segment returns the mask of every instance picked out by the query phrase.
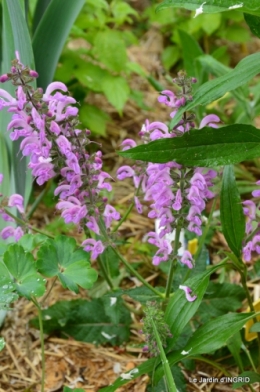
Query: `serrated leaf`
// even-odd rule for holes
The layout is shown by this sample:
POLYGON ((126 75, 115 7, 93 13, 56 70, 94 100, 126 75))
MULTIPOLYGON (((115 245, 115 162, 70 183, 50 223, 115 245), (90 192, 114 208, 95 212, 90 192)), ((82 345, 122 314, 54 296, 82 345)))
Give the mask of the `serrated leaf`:
POLYGON ((225 2, 222 0, 208 0, 206 3, 201 0, 164 0, 157 8, 157 10, 160 10, 171 7, 179 8, 182 7, 192 11, 201 10, 200 14, 201 13, 210 13, 223 12, 228 11, 232 9, 241 12, 246 12, 254 14, 260 14, 259 4, 258 0, 244 0, 240 2, 236 0, 225 0, 225 2))
POLYGON ((47 277, 57 276, 61 282, 64 288, 67 288, 77 293, 79 292, 78 285, 86 289, 91 288, 97 279, 98 274, 91 266, 89 262, 89 254, 81 249, 76 251, 76 243, 75 239, 60 235, 53 240, 49 239, 42 245, 37 254, 38 259, 36 264, 39 272, 47 277))
POLYGON ((96 35, 94 42, 94 48, 93 50, 95 55, 109 70, 117 72, 123 71, 127 60, 126 49, 122 36, 120 31, 116 31, 111 29, 107 29, 103 31, 99 31, 96 35))
POLYGON ((110 119, 109 115, 102 110, 95 106, 84 103, 81 107, 80 109, 79 116, 80 120, 84 126, 90 130, 95 134, 105 136, 106 132, 106 125, 109 119, 110 119))
POLYGON ((77 64, 77 68, 73 71, 78 80, 85 86, 92 90, 97 92, 101 92, 102 90, 102 82, 106 77, 110 77, 108 72, 97 65, 87 62, 81 60, 80 62, 79 60, 79 67, 77 64))
POLYGON ((186 133, 181 137, 170 138, 157 140, 119 153, 119 155, 129 158, 158 163, 165 163, 173 160, 188 166, 213 167, 237 163, 249 159, 260 157, 260 130, 250 125, 240 124, 235 124, 216 129, 206 127, 199 130, 193 130, 186 133))
MULTIPOLYGON (((131 321, 130 312, 123 306, 122 299, 118 298, 116 306, 110 305, 110 307, 102 297, 91 301, 82 300, 66 301, 57 302, 56 304, 43 311, 43 324, 45 332, 48 333, 55 331, 60 331, 66 336, 71 336, 78 340, 97 344, 108 343, 115 345, 120 344, 128 339, 130 331, 130 325, 131 321)), ((32 322, 34 326, 38 326, 38 322, 36 318, 32 322)))
POLYGON ((36 69, 39 74, 37 81, 38 86, 45 89, 50 82, 52 81, 57 63, 62 50, 70 30, 75 20, 85 3, 85 0, 69 1, 71 0, 52 0, 46 10, 38 25, 33 38, 33 47, 36 69))
POLYGON ((246 13, 244 13, 244 18, 252 33, 259 38, 260 38, 260 17, 255 15, 251 15, 246 13))
POLYGON ((230 248, 238 258, 241 256, 242 244, 243 239, 245 235, 245 217, 243 211, 241 200, 236 184, 233 168, 232 166, 225 166, 223 173, 222 185, 220 197, 220 215, 223 233, 228 244, 230 248))
POLYGON ((15 286, 12 281, 10 274, 5 265, 1 262, 0 263, 0 310, 5 310, 9 308, 9 304, 19 298, 17 294, 13 292, 15 290, 15 286))
POLYGON ((9 246, 3 257, 5 265, 10 273, 14 279, 14 285, 17 291, 20 295, 24 296, 29 299, 32 296, 38 297, 44 294, 45 290, 45 280, 37 273, 33 256, 29 253, 24 251, 21 245, 14 244, 9 246))
POLYGON ((126 81, 123 77, 119 76, 108 75, 108 76, 103 79, 102 89, 108 100, 119 112, 123 109, 126 102, 130 94, 130 90, 129 86, 126 81))
POLYGON ((180 108, 170 123, 170 129, 172 129, 182 118, 183 113, 192 109, 199 105, 203 105, 204 106, 222 97, 225 93, 233 90, 248 83, 253 77, 260 73, 260 53, 256 53, 246 57, 240 61, 234 69, 227 74, 221 76, 215 79, 208 81, 198 88, 193 96, 193 100, 191 102, 180 108))

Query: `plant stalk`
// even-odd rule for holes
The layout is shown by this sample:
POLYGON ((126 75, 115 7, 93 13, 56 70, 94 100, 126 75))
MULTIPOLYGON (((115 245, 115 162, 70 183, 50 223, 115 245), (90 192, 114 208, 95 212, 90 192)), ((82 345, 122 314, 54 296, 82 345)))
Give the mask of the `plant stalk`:
POLYGON ((177 225, 175 235, 174 245, 173 256, 173 260, 172 260, 169 273, 166 286, 165 297, 166 299, 169 298, 171 292, 173 277, 174 272, 176 263, 175 262, 177 259, 179 245, 179 241, 181 230, 181 226, 179 225, 177 225))
POLYGON ((33 304, 34 303, 38 310, 38 315, 40 331, 40 335, 41 351, 42 369, 41 375, 42 373, 41 380, 41 392, 44 392, 45 378, 45 358, 44 339, 43 325, 42 314, 42 310, 38 302, 35 297, 33 298, 32 299, 33 304))

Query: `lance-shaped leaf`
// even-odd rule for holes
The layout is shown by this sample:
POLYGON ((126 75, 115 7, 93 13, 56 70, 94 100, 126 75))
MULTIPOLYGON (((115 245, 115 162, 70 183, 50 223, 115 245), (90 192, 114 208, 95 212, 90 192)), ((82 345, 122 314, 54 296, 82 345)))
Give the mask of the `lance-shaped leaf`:
POLYGON ((217 78, 209 81, 205 83, 200 87, 196 91, 191 102, 184 106, 180 108, 170 123, 170 130, 182 119, 182 116, 185 111, 189 111, 199 105, 206 105, 222 97, 226 93, 231 91, 247 83, 255 76, 260 72, 260 53, 256 53, 251 55, 250 55, 240 61, 237 65, 232 71, 217 78))
POLYGON ((179 8, 183 8, 196 11, 197 16, 201 13, 212 13, 223 12, 231 10, 236 10, 242 12, 246 12, 258 15, 260 14, 259 0, 245 0, 241 1, 235 0, 207 0, 206 2, 202 0, 164 0, 157 8, 157 10, 160 10, 171 7, 179 8))
POLYGON ((13 283, 17 292, 22 296, 24 296, 29 299, 33 296, 37 297, 43 295, 45 291, 45 280, 37 273, 34 259, 31 253, 25 252, 23 248, 19 244, 15 244, 9 246, 7 251, 3 255, 4 262, 9 272, 13 278, 13 283))
POLYGON ((242 241, 245 235, 245 217, 243 213, 243 210, 239 193, 237 187, 233 167, 229 165, 225 167, 223 174, 222 186, 221 190, 220 199, 220 213, 222 228, 225 238, 230 248, 239 259, 241 255, 242 245, 242 241))
POLYGON ((62 283, 63 287, 78 293, 79 291, 78 285, 86 289, 88 289, 92 287, 97 278, 97 272, 91 266, 89 260, 89 254, 81 249, 76 250, 76 243, 75 239, 60 235, 53 240, 51 239, 47 240, 40 248, 37 255, 38 256, 37 265, 38 271, 47 277, 57 276, 62 283))
POLYGON ((193 293, 197 296, 196 300, 192 302, 188 302, 182 290, 177 290, 173 297, 171 297, 167 306, 165 316, 165 320, 168 325, 173 336, 172 338, 168 339, 167 350, 170 350, 174 345, 187 323, 188 323, 195 313, 200 305, 208 285, 210 275, 217 270, 220 266, 216 266, 207 270, 200 274, 195 275, 194 277, 187 280, 184 284, 191 288, 193 293))
POLYGON ((182 137, 168 138, 158 140, 118 153, 121 155, 128 158, 158 163, 163 163, 173 161, 189 166, 212 167, 237 163, 247 159, 255 158, 260 156, 260 130, 250 125, 240 124, 236 124, 216 129, 206 127, 199 130, 193 130, 184 134, 182 137))
MULTIPOLYGON (((124 307, 122 298, 117 298, 116 302, 108 300, 110 298, 98 298, 91 301, 85 300, 61 301, 43 311, 43 326, 46 333, 54 331, 60 331, 66 335, 73 337, 77 340, 99 344, 105 343, 109 343, 113 345, 118 345, 125 341, 129 338, 131 318, 130 311, 124 307)), ((38 326, 39 324, 36 318, 32 325, 38 326)))
POLYGON ((39 74, 39 77, 37 81, 38 86, 45 89, 50 82, 52 81, 57 64, 59 58, 67 37, 74 22, 85 2, 85 0, 79 0, 75 1, 67 0, 52 0, 46 10, 38 25, 33 38, 33 48, 35 59, 36 69, 39 74))

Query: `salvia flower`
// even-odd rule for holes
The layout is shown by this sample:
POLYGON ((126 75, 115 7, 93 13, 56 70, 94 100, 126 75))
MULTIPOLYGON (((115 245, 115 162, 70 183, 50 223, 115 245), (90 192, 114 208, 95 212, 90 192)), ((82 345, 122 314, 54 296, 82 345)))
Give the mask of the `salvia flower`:
MULTIPOLYGON (((178 227, 183 227, 199 236, 202 234, 202 213, 205 208, 207 200, 215 196, 211 189, 217 172, 211 169, 186 167, 175 162, 170 162, 161 164, 155 163, 136 162, 133 166, 124 165, 117 170, 117 179, 132 178, 136 189, 135 204, 138 212, 142 213, 143 209, 140 192, 143 194, 143 200, 150 203, 148 217, 157 220, 159 229, 158 233, 150 233, 146 236, 149 242, 154 244, 158 249, 153 258, 153 264, 157 265, 174 257, 172 246, 166 236, 178 227)), ((194 116, 187 113, 171 131, 165 123, 157 121, 150 123, 147 119, 139 134, 143 143, 148 143, 157 139, 177 137, 195 127, 194 116)), ((158 101, 175 110, 169 115, 174 118, 180 106, 193 99, 191 95, 193 78, 187 78, 184 73, 179 73, 178 78, 174 80, 180 89, 180 93, 174 93, 169 90, 162 91, 158 101)), ((211 126, 215 128, 220 120, 215 114, 205 116, 199 127, 211 126)), ((193 268, 192 256, 185 253, 181 262, 189 268, 193 268)), ((123 150, 135 147, 137 143, 130 139, 126 139, 122 144, 123 150)))
MULTIPOLYGON (((32 171, 33 176, 38 184, 42 185, 55 176, 61 175, 61 180, 54 194, 60 197, 57 207, 66 223, 74 222, 81 229, 90 230, 96 234, 100 234, 98 221, 102 218, 108 232, 114 220, 120 220, 120 215, 102 196, 102 190, 112 191, 111 183, 112 177, 102 169, 102 152, 98 151, 89 155, 86 150, 87 145, 91 142, 88 137, 91 132, 79 130, 78 108, 73 106, 77 101, 68 95, 66 85, 60 82, 52 82, 44 92, 40 89, 34 90, 29 83, 38 76, 37 72, 30 69, 21 64, 18 52, 17 57, 12 63, 11 72, 1 77, 0 81, 11 80, 16 87, 16 99, 0 88, 0 110, 6 107, 8 111, 12 113, 12 118, 8 128, 12 140, 21 139, 20 147, 22 154, 30 159, 28 166, 32 171)), ((85 250, 90 251, 94 259, 103 252, 105 248, 100 238, 96 243, 91 238, 88 243, 83 244, 85 250)), ((23 213, 22 200, 13 194, 9 206, 15 206, 23 213)), ((132 148, 133 143, 129 142, 132 148)))
POLYGON ((197 297, 196 295, 192 296, 191 293, 192 293, 192 289, 187 286, 181 285, 180 284, 179 289, 184 290, 187 301, 191 302, 195 301, 197 297))

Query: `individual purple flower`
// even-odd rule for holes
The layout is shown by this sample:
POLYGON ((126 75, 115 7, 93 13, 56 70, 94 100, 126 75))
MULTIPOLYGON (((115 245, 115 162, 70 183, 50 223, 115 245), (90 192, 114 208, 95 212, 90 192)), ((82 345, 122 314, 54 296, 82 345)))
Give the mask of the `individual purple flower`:
POLYGON ((9 197, 8 206, 9 207, 16 207, 21 214, 23 214, 24 213, 23 198, 21 195, 17 194, 14 194, 9 197))
POLYGON ((120 218, 120 214, 116 211, 114 207, 108 204, 107 204, 104 211, 103 215, 106 227, 108 228, 110 227, 113 220, 119 220, 120 218))
POLYGON ((219 123, 221 121, 219 117, 218 116, 214 114, 210 114, 210 115, 205 116, 200 123, 199 128, 200 129, 206 126, 208 126, 212 128, 218 128, 218 124, 215 123, 219 123))
POLYGON ((187 301, 191 302, 195 301, 197 297, 196 295, 192 296, 189 294, 192 293, 191 287, 190 289, 188 286, 186 286, 180 285, 179 288, 180 289, 184 291, 185 293, 185 294, 187 301))
POLYGON ((3 174, 0 173, 0 185, 2 182, 4 177, 3 174))
MULTIPOLYGON (((255 190, 252 192, 252 196, 255 197, 260 197, 260 190, 255 190)), ((258 185, 260 185, 260 180, 255 183, 258 185)))
POLYGON ((104 252, 105 248, 101 241, 100 240, 96 241, 95 239, 87 239, 83 241, 82 246, 84 246, 84 250, 88 252, 91 252, 91 256, 94 261, 98 256, 104 252))
POLYGON ((11 226, 7 226, 0 232, 1 237, 5 240, 9 238, 10 237, 14 237, 15 241, 18 242, 19 240, 24 234, 23 230, 19 226, 16 228, 15 228, 11 226))
POLYGON ((183 254, 180 260, 182 264, 188 265, 186 266, 190 269, 194 268, 193 267, 193 259, 191 253, 189 251, 185 250, 183 253, 183 254))
POLYGON ((250 234, 253 229, 252 223, 256 218, 256 206, 254 202, 250 200, 247 200, 242 203, 244 207, 243 206, 243 211, 246 218, 246 234, 250 234))

